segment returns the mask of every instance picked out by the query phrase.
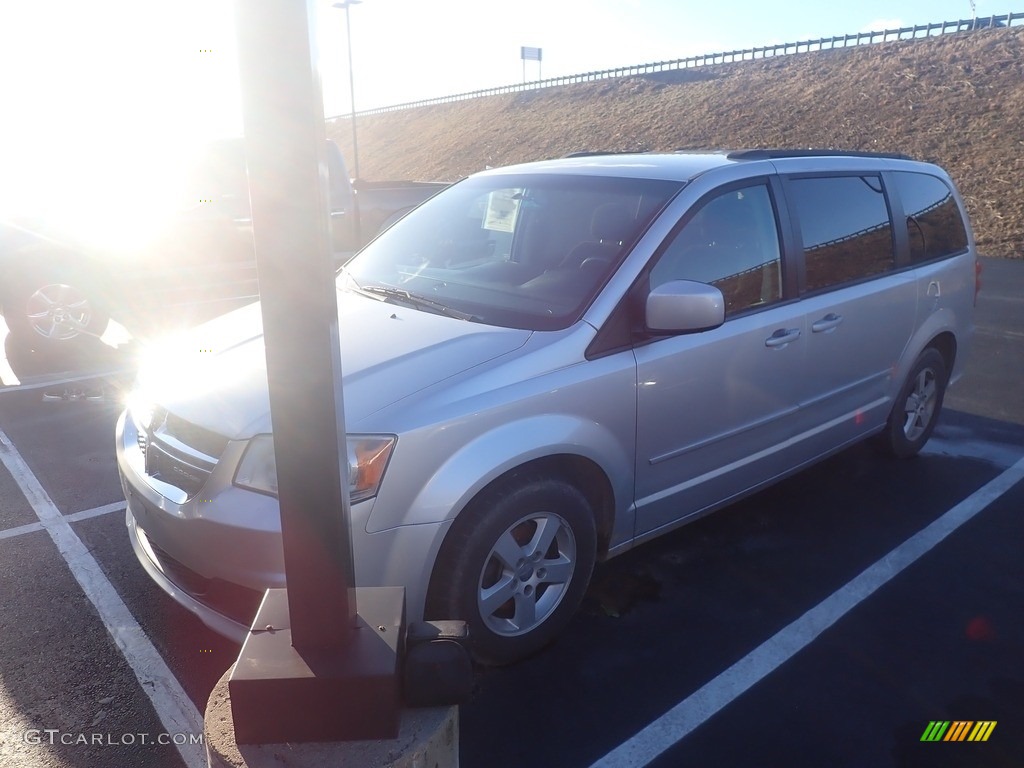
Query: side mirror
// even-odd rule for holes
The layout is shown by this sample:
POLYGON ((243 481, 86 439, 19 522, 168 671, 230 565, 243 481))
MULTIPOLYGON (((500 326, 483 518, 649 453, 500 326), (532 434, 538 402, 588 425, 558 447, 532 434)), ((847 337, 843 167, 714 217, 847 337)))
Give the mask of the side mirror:
POLYGON ((645 314, 645 322, 648 329, 657 332, 683 333, 708 330, 723 325, 725 313, 725 301, 722 292, 714 286, 689 280, 673 280, 658 286, 647 295, 645 314))

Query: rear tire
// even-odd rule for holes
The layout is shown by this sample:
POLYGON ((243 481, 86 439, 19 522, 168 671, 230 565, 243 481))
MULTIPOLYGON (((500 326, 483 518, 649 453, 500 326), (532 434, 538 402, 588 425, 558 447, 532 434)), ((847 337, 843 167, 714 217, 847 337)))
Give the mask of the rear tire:
POLYGON ((468 506, 456 520, 439 553, 427 601, 426 617, 434 619, 458 619, 468 622, 471 651, 475 661, 487 665, 502 665, 517 661, 541 649, 566 627, 583 598, 596 558, 596 529, 594 516, 583 493, 563 480, 546 477, 514 478, 489 489, 468 506))
POLYGON ((949 375, 944 357, 935 348, 928 348, 917 359, 897 397, 885 429, 879 436, 879 445, 888 453, 899 458, 908 458, 916 455, 931 436, 939 416, 949 375))

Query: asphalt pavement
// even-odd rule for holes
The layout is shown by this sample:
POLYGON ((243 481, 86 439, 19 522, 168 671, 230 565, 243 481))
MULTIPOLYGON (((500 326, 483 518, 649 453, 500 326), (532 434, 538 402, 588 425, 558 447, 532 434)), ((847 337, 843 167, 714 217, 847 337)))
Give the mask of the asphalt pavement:
POLYGON ((952 409, 1018 424, 1024 424, 1024 345, 1024 260, 983 259, 982 284, 976 307, 975 330, 966 374, 958 385, 950 390, 947 396, 947 406, 952 409))

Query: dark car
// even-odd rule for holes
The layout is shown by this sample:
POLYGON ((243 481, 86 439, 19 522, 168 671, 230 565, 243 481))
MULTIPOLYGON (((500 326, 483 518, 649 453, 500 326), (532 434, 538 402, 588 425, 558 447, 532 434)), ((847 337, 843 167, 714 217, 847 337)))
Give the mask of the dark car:
MULTIPOLYGON (((40 350, 60 349, 102 334, 112 316, 138 323, 188 307, 229 306, 258 296, 243 138, 229 138, 210 143, 195 159, 186 176, 184 202, 162 230, 137 250, 126 252, 96 247, 58 223, 28 217, 0 222, 0 308, 11 335, 21 344, 40 350)), ((338 265, 386 226, 447 185, 439 182, 396 182, 352 183, 337 145, 327 142, 333 248, 338 265)))

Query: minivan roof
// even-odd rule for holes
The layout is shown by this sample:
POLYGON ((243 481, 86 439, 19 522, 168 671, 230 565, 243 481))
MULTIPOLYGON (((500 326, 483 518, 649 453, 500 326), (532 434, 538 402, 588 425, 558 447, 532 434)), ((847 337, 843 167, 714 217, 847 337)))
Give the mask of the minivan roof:
POLYGON ((911 161, 909 157, 901 154, 809 149, 747 149, 743 150, 692 151, 687 150, 665 153, 578 152, 564 157, 490 169, 482 173, 489 175, 532 173, 559 173, 577 175, 615 176, 688 181, 714 168, 726 165, 769 160, 825 158, 838 159, 844 158, 851 159, 859 158, 886 161, 911 161))
POLYGON ((498 175, 532 173, 554 173, 578 175, 619 176, 626 177, 687 181, 711 169, 737 161, 729 160, 725 151, 681 154, 626 153, 605 154, 588 153, 485 170, 483 175, 498 175))

